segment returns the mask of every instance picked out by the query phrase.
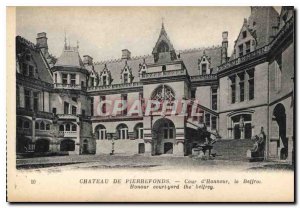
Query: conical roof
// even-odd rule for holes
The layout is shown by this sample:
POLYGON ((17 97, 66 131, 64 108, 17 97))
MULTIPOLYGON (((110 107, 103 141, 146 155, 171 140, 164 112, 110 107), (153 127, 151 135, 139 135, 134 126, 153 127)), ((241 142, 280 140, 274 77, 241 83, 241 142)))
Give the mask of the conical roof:
POLYGON ((55 66, 72 67, 79 68, 83 68, 84 65, 78 51, 78 48, 76 47, 67 47, 65 46, 63 51, 60 57, 58 58, 56 63, 55 66))

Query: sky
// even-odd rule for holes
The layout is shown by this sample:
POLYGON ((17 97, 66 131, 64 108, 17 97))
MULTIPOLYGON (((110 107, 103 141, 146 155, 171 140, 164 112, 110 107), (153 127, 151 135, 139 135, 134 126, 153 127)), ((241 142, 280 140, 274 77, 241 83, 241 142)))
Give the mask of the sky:
MULTIPOLYGON (((93 58, 95 62, 100 61, 121 58, 121 50, 126 49, 130 50, 132 56, 138 56, 151 54, 159 35, 161 27, 162 21, 175 50, 181 50, 193 48, 208 47, 216 46, 222 44, 222 31, 228 31, 229 35, 229 56, 231 53, 234 42, 238 35, 243 23, 244 18, 248 18, 250 14, 250 7, 18 7, 16 14, 16 34, 21 36, 36 44, 36 35, 40 32, 47 32, 49 52, 58 58, 63 50, 65 35, 72 46, 76 46, 78 41, 80 56, 89 55, 93 58)), ((278 12, 281 10, 276 8, 278 12)))

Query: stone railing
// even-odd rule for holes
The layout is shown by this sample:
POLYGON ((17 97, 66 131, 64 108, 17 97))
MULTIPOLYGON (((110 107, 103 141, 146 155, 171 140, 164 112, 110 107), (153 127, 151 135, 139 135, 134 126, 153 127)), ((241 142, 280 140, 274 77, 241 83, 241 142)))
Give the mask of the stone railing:
POLYGON ((147 73, 142 74, 142 78, 141 79, 157 78, 170 77, 177 76, 188 75, 187 71, 184 69, 180 69, 178 70, 162 71, 157 72, 147 73))
POLYGON ((189 77, 191 78, 191 81, 200 81, 213 80, 217 80, 217 74, 209 74, 205 75, 198 75, 189 77))
POLYGON ((232 60, 223 64, 218 67, 218 71, 221 71, 243 63, 247 61, 249 61, 257 58, 269 52, 269 46, 267 45, 265 46, 247 54, 232 60))
POLYGON ((138 82, 133 82, 131 83, 125 83, 109 85, 99 86, 88 87, 87 90, 90 91, 95 91, 102 90, 100 91, 111 90, 126 89, 130 88, 143 86, 142 85, 142 83, 138 82))
POLYGON ((69 114, 56 114, 56 116, 60 119, 77 119, 78 118, 77 115, 69 114))
POLYGON ((65 137, 77 137, 77 131, 59 131, 58 134, 58 136, 65 137))
POLYGON ((84 91, 85 87, 82 86, 77 84, 73 85, 75 84, 66 84, 58 83, 54 83, 54 88, 59 89, 72 89, 79 90, 83 89, 84 91))

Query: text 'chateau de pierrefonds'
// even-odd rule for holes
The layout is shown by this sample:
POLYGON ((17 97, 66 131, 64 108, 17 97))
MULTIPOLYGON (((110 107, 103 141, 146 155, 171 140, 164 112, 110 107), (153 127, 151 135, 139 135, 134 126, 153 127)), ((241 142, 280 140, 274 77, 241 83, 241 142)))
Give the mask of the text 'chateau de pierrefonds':
MULTIPOLYGON (((265 159, 272 160, 292 160, 294 148, 294 18, 294 7, 282 7, 280 14, 272 7, 251 7, 251 13, 248 19, 241 20, 241 30, 235 42, 232 54, 228 54, 228 32, 220 32, 220 45, 206 48, 178 50, 173 47, 166 25, 162 24, 161 29, 151 55, 132 57, 129 49, 123 49, 120 59, 96 62, 88 55, 79 56, 79 47, 73 47, 65 41, 62 52, 58 58, 49 53, 46 32, 38 33, 35 44, 20 36, 16 36, 16 148, 17 154, 31 153, 36 154, 44 153, 59 154, 110 154, 113 150, 115 154, 171 155, 178 156, 190 155, 193 147, 202 141, 202 132, 203 126, 210 133, 221 151, 240 152, 243 156, 247 153, 241 150, 249 147, 252 138, 264 131, 266 136, 265 159), (137 101, 154 100, 198 100, 197 109, 199 114, 195 116, 187 116, 152 114, 128 114, 128 109, 124 109, 113 115, 99 115, 99 103, 106 101, 119 100, 126 103, 137 101)), ((100 107, 105 113, 109 107, 107 103, 100 107)))

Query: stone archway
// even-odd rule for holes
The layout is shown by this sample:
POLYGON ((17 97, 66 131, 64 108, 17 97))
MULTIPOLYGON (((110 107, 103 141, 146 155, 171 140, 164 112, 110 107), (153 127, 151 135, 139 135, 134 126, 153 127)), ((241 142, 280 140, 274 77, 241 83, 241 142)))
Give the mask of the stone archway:
POLYGON ((171 154, 173 154, 173 147, 175 140, 176 134, 175 127, 174 123, 170 120, 166 118, 161 118, 154 123, 152 129, 152 155, 171 154))
POLYGON ((286 136, 286 118, 285 107, 283 106, 284 105, 280 103, 276 105, 273 111, 273 115, 276 122, 275 125, 277 125, 278 133, 278 135, 277 135, 279 138, 277 145, 279 158, 283 160, 287 159, 288 153, 288 140, 286 136))
POLYGON ((60 151, 75 151, 75 141, 71 139, 65 139, 61 141, 60 146, 60 151))

